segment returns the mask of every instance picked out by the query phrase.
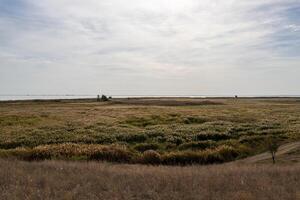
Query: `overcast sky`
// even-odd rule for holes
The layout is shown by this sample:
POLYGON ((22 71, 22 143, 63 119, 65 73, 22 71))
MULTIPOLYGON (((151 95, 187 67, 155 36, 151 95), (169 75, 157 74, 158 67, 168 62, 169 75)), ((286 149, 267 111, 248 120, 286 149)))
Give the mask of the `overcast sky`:
POLYGON ((132 95, 249 95, 300 95, 300 0, 150 0, 0 0, 0 94, 94 94, 98 93, 132 95))

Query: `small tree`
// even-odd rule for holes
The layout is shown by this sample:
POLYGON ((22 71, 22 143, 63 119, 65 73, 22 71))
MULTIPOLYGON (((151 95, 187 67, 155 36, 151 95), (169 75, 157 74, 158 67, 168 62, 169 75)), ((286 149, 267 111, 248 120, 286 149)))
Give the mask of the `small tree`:
POLYGON ((273 138, 269 138, 267 141, 267 145, 268 149, 272 156, 273 165, 274 163, 275 165, 275 156, 277 151, 279 147, 278 141, 277 140, 273 138))

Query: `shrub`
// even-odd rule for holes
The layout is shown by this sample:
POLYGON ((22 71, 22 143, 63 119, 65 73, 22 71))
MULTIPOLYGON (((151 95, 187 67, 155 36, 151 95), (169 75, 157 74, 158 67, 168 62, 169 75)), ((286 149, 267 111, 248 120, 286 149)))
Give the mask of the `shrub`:
POLYGON ((168 139, 164 136, 156 136, 158 137, 154 138, 154 140, 160 143, 165 143, 167 140, 168 139))
POLYGON ((159 145, 154 143, 140 143, 142 144, 138 144, 134 146, 134 149, 140 152, 143 152, 149 150, 157 150, 159 147, 159 145))
POLYGON ((0 149, 11 149, 23 146, 23 142, 21 141, 8 141, 10 142, 4 141, 6 142, 1 142, 0 145, 0 149))
POLYGON ((161 157, 159 153, 153 150, 148 150, 144 152, 142 156, 142 163, 145 164, 150 164, 154 165, 156 164, 160 164, 161 160, 161 157))
POLYGON ((187 150, 185 149, 200 150, 198 149, 203 150, 208 148, 212 148, 216 146, 218 144, 214 141, 208 140, 207 141, 193 142, 184 143, 179 146, 179 150, 187 150))
POLYGON ((106 161, 113 162, 130 162, 134 160, 134 155, 130 151, 123 147, 111 147, 107 146, 109 147, 105 147, 95 152, 92 152, 89 157, 90 160, 106 161))
POLYGON ((184 123, 187 124, 201 124, 207 122, 207 119, 203 118, 195 117, 188 117, 184 119, 184 123))
POLYGON ((166 140, 166 142, 176 144, 177 146, 183 143, 184 141, 185 140, 181 137, 176 135, 169 135, 166 140))
MULTIPOLYGON (((93 137, 91 141, 97 144, 110 144, 116 142, 117 140, 115 136, 116 135, 106 134, 100 134, 93 137)), ((82 140, 82 138, 79 139, 82 140)))
POLYGON ((135 155, 131 152, 124 146, 113 145, 107 146, 90 144, 90 145, 83 144, 83 145, 78 144, 66 143, 67 144, 47 145, 39 146, 31 149, 27 148, 20 148, 7 150, 3 150, 0 152, 0 156, 7 157, 8 154, 19 159, 28 160, 28 161, 35 160, 42 160, 55 158, 56 159, 71 159, 84 157, 90 160, 100 160, 114 162, 130 162, 134 159, 135 155))
POLYGON ((200 140, 212 140, 216 141, 230 139, 231 137, 229 135, 221 133, 201 133, 196 135, 195 134, 195 139, 199 141, 200 140))
POLYGON ((176 150, 177 146, 176 144, 170 143, 166 143, 165 146, 166 149, 169 150, 176 150))
POLYGON ((30 161, 47 160, 51 159, 51 152, 44 150, 38 149, 34 148, 36 149, 29 150, 25 156, 23 154, 23 159, 26 160, 30 161))
POLYGON ((5 150, 1 150, 1 154, 0 152, 2 158, 13 157, 14 157, 21 160, 32 161, 36 161, 40 160, 51 159, 51 157, 50 153, 45 151, 41 151, 36 149, 20 148, 16 148, 16 149, 5 150))
POLYGON ((127 124, 134 126, 141 127, 145 127, 150 125, 154 125, 158 123, 158 121, 152 118, 140 117, 134 117, 129 119, 128 119, 124 122, 127 124))
POLYGON ((136 142, 139 143, 143 142, 147 140, 147 135, 143 133, 138 133, 130 134, 126 133, 124 134, 118 134, 116 137, 116 138, 118 141, 122 141, 130 143, 136 142))
POLYGON ((243 144, 247 144, 251 146, 256 145, 259 143, 262 143, 266 140, 267 136, 263 135, 254 135, 252 136, 244 136, 239 139, 239 142, 243 144))
POLYGON ((216 149, 216 153, 219 154, 220 158, 222 158, 222 160, 223 162, 228 161, 234 160, 239 154, 239 151, 236 149, 232 147, 225 145, 223 145, 221 146, 216 149))
POLYGON ((195 164, 207 164, 222 163, 222 162, 234 160, 239 154, 239 153, 235 148, 228 146, 224 145, 214 149, 210 150, 198 151, 191 151, 173 152, 166 154, 162 157, 162 163, 171 165, 175 165, 182 164, 180 165, 195 164))
POLYGON ((162 161, 165 164, 171 165, 175 165, 182 164, 182 165, 198 163, 199 164, 204 164, 205 162, 205 157, 204 157, 202 152, 195 152, 188 151, 184 152, 172 152, 167 154, 163 156, 162 161))
POLYGON ((159 132, 161 131, 154 131, 150 130, 149 132, 146 132, 146 135, 150 138, 164 137, 165 133, 163 131, 159 132))

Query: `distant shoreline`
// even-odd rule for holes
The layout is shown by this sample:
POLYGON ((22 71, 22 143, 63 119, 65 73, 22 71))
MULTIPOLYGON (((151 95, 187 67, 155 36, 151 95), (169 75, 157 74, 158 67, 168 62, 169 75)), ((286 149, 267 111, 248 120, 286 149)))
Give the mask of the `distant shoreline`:
MULTIPOLYGON (((86 95, 88 96, 82 95, 11 95, 13 96, 0 95, 0 102, 17 102, 21 101, 32 102, 45 102, 52 101, 50 102, 61 101, 93 101, 97 99, 97 95, 86 95)), ((192 99, 233 99, 235 98, 234 94, 233 96, 214 96, 206 95, 208 96, 196 95, 185 95, 187 96, 173 95, 175 96, 169 95, 164 96, 162 95, 144 95, 146 96, 140 95, 111 95, 113 99, 183 99, 187 98, 192 99)), ((239 99, 300 99, 300 95, 289 95, 267 96, 269 95, 263 96, 264 95, 258 96, 248 96, 244 95, 246 96, 238 96, 239 99)))

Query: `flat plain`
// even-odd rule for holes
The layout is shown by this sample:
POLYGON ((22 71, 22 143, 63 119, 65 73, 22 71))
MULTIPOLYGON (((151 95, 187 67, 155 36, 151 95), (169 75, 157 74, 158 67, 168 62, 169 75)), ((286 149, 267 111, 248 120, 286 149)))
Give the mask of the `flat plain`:
POLYGON ((15 158, 25 160, 43 160, 47 159, 64 160, 97 160, 124 163, 163 164, 169 165, 206 164, 222 163, 247 157, 267 150, 266 141, 270 138, 275 138, 278 143, 283 144, 299 140, 300 134, 300 98, 210 98, 206 99, 196 98, 133 98, 129 99, 115 99, 105 102, 97 102, 93 99, 87 100, 26 101, 0 102, 0 156, 4 158, 15 158))
POLYGON ((257 199, 276 200, 280 199, 289 200, 300 199, 300 141, 300 99, 294 98, 212 98, 208 99, 186 98, 141 98, 136 99, 113 99, 107 102, 98 102, 92 100, 20 101, 0 102, 0 199, 151 199, 182 199, 251 200, 257 199), (277 153, 275 166, 272 162, 266 143, 270 138, 275 139, 280 146, 277 153))

